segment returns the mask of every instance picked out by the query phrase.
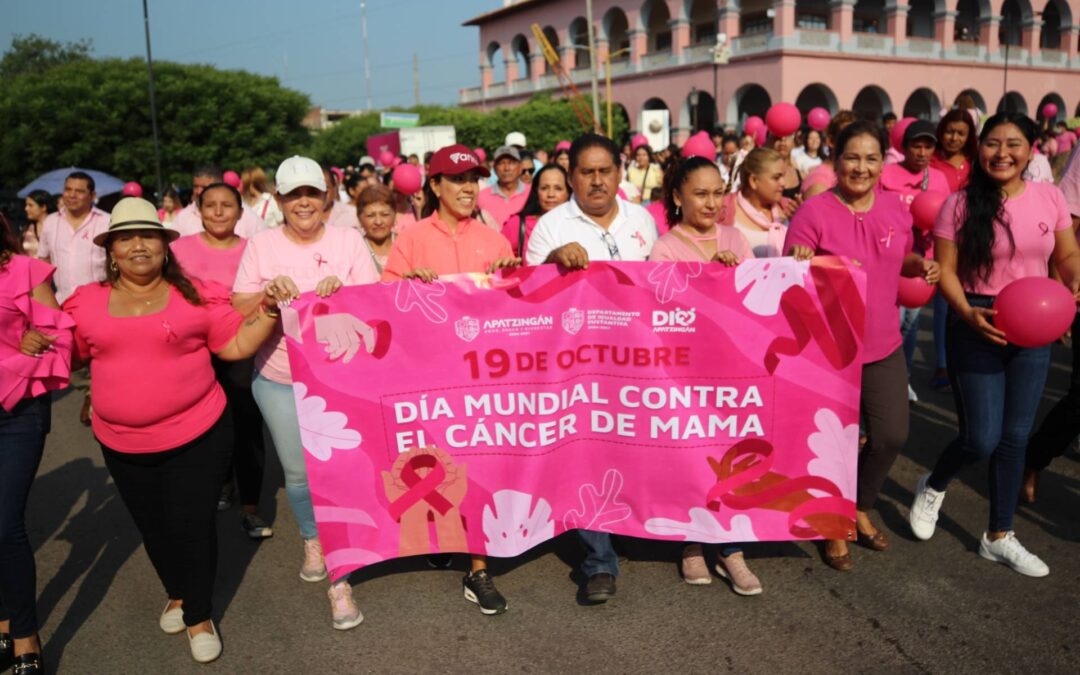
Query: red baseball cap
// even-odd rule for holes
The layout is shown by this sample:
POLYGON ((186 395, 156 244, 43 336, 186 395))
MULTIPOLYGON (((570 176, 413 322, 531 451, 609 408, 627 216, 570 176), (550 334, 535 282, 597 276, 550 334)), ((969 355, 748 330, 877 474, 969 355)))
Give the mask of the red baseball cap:
POLYGON ((461 143, 439 149, 432 157, 429 166, 429 175, 433 177, 439 175, 457 175, 472 171, 485 178, 490 176, 490 172, 479 160, 472 150, 461 143))

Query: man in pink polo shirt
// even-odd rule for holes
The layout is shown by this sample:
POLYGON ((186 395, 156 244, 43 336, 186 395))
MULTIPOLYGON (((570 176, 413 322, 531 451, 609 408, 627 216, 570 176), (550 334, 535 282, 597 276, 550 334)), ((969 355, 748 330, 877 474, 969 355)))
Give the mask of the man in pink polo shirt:
POLYGON ((480 191, 477 200, 478 207, 491 214, 495 221, 492 226, 499 231, 505 223, 522 209, 529 195, 529 186, 521 181, 522 164, 520 151, 514 146, 502 146, 495 152, 494 167, 497 178, 497 183, 480 191))
MULTIPOLYGON (((197 203, 204 189, 210 185, 223 182, 224 174, 222 170, 215 166, 205 166, 197 168, 193 173, 192 182, 192 198, 190 203, 178 213, 171 223, 166 226, 178 231, 183 236, 201 233, 204 229, 200 212, 197 203)), ((260 231, 266 228, 265 223, 252 208, 243 203, 241 217, 233 233, 246 239, 250 239, 260 231)))
POLYGON ((77 171, 68 175, 64 184, 61 210, 48 216, 42 224, 39 240, 38 257, 53 264, 57 268, 53 278, 57 288, 56 298, 61 304, 80 286, 105 279, 105 251, 92 242, 95 236, 107 230, 109 222, 109 214, 93 206, 96 197, 95 183, 92 177, 84 172, 77 171))
POLYGON ((903 137, 903 159, 900 163, 887 165, 881 170, 880 185, 883 190, 899 193, 905 206, 909 211, 911 203, 918 194, 926 191, 950 194, 948 180, 940 170, 930 166, 937 142, 935 125, 925 120, 918 120, 908 125, 903 137))

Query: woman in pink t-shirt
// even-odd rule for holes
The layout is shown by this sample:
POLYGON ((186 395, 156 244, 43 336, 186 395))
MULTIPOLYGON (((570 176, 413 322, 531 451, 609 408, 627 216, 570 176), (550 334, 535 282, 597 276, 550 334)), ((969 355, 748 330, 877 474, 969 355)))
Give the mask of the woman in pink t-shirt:
MULTIPOLYGON (((873 123, 855 122, 840 132, 836 144, 837 187, 805 202, 795 215, 787 234, 786 249, 791 251, 796 244, 811 247, 817 254, 844 256, 859 262, 866 273, 866 309, 864 326, 861 413, 866 422, 867 442, 859 453, 857 471, 856 526, 858 541, 872 550, 885 551, 890 542, 869 517, 885 479, 908 434, 907 376, 898 323, 898 289, 900 276, 922 276, 931 284, 938 280, 938 265, 911 252, 912 218, 896 196, 877 189, 888 141, 883 129, 873 123)), ((854 567, 846 540, 827 540, 824 559, 833 568, 844 572, 854 567)))
MULTIPOLYGON (((262 483, 265 452, 262 417, 252 395, 251 386, 255 359, 227 362, 215 357, 213 363, 216 376, 226 395, 233 424, 232 470, 226 478, 219 501, 219 509, 228 509, 232 498, 234 479, 241 506, 241 526, 251 539, 260 539, 272 536, 272 530, 257 512, 262 483)), ((204 188, 196 201, 203 226, 203 232, 182 237, 171 244, 170 248, 187 275, 202 281, 212 281, 228 289, 232 288, 248 240, 234 234, 242 213, 242 196, 236 188, 225 183, 215 183, 204 188)))
MULTIPOLYGON (((234 286, 234 305, 242 307, 266 297, 286 304, 303 293, 314 291, 320 297, 328 297, 344 286, 377 282, 378 274, 359 229, 328 225, 323 217, 329 198, 327 180, 320 165, 308 158, 295 156, 285 160, 275 173, 277 200, 284 217, 284 226, 258 233, 246 246, 234 286)), ((256 376, 251 387, 268 428, 285 475, 286 495, 304 541, 304 560, 299 574, 303 581, 318 582, 328 577, 314 515, 284 334, 280 328, 261 348, 255 358, 256 376)), ((328 592, 334 629, 345 630, 358 626, 363 618, 353 599, 348 578, 332 579, 328 592)), ((352 355, 361 343, 373 346, 373 331, 345 315, 324 316, 316 330, 317 340, 325 342, 323 330, 333 330, 335 345, 341 337, 352 340, 352 355)))
POLYGON ((143 538, 146 550, 167 592, 168 602, 158 622, 166 633, 187 631, 193 657, 200 662, 214 661, 221 652, 221 643, 211 619, 211 600, 216 569, 216 504, 229 459, 231 421, 223 414, 227 402, 211 365, 211 354, 228 361, 250 358, 277 324, 272 300, 253 308, 246 319, 230 306, 228 290, 214 283, 188 279, 167 246, 179 234, 160 225, 152 203, 138 198, 125 198, 114 208, 108 230, 92 240, 106 250, 106 281, 81 286, 63 305, 76 323, 77 361, 90 362, 94 405, 93 432, 102 447, 105 463, 143 538))
POLYGON ((528 238, 540 217, 552 209, 566 202, 571 198, 572 193, 566 171, 560 166, 555 164, 549 164, 542 167, 532 181, 533 187, 520 212, 507 219, 502 227, 502 235, 510 241, 514 252, 519 257, 523 257, 526 249, 528 238))
POLYGON ((979 155, 966 190, 952 195, 942 209, 934 226, 936 256, 942 267, 941 291, 951 307, 947 330, 949 374, 959 416, 959 436, 943 450, 931 473, 920 477, 908 519, 916 537, 925 540, 933 535, 938 514, 950 481, 966 466, 987 458, 990 464, 990 519, 979 546, 980 557, 1006 565, 1025 576, 1047 576, 1049 567, 1020 543, 1013 532, 1013 520, 1025 462, 1025 450, 1049 368, 1050 346, 1029 349, 1008 343, 1009 336, 993 324, 995 297, 1012 281, 1028 277, 1047 278, 1051 258, 1065 285, 1075 294, 1080 290, 1080 256, 1065 199, 1057 186, 1024 180, 1037 130, 1035 123, 1022 114, 1002 113, 987 119, 980 136, 979 155))
POLYGON ((73 321, 59 309, 50 283, 54 268, 45 262, 25 255, 9 222, 0 213, 0 670, 15 666, 18 672, 43 673, 36 607, 37 582, 32 548, 27 537, 25 522, 27 498, 42 456, 51 418, 51 391, 68 386, 73 321))

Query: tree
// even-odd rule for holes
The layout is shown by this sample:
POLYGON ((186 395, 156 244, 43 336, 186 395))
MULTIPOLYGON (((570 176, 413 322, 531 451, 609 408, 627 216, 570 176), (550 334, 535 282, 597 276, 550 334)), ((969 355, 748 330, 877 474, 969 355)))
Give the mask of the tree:
POLYGON ((8 50, 0 61, 0 80, 13 78, 18 76, 40 74, 55 66, 90 59, 93 41, 86 39, 75 42, 61 43, 33 33, 26 36, 15 35, 8 50))
MULTIPOLYGON (((21 76, 4 81, 0 94, 0 186, 20 186, 45 171, 74 164, 100 170, 148 185, 154 184, 154 166, 146 65, 143 60, 81 60, 56 66, 38 74, 21 76)), ((299 124, 311 104, 304 94, 282 87, 276 79, 239 71, 222 71, 209 66, 155 62, 155 72, 164 175, 169 183, 188 186, 194 166, 211 163, 238 170, 250 164, 272 168, 290 154, 307 152, 311 134, 299 124)))

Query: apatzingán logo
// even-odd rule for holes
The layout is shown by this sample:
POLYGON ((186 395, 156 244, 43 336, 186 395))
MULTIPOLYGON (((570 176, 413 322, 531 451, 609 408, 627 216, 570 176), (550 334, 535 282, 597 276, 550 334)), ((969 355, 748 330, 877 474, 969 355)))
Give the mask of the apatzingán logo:
POLYGON ((456 335, 461 339, 467 342, 473 341, 480 334, 480 323, 478 319, 466 315, 456 321, 454 325, 456 335))
POLYGON ((693 333, 697 331, 693 326, 696 320, 696 307, 687 309, 661 310, 654 310, 652 314, 652 324, 654 332, 681 333, 693 333))
POLYGON ((540 327, 549 327, 553 326, 553 316, 540 315, 538 316, 505 318, 495 319, 488 319, 483 322, 483 329, 485 332, 494 331, 502 331, 540 327))

